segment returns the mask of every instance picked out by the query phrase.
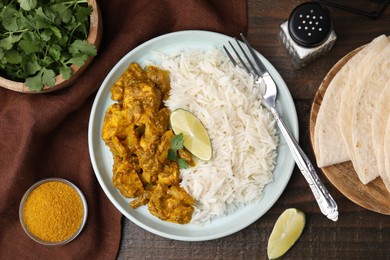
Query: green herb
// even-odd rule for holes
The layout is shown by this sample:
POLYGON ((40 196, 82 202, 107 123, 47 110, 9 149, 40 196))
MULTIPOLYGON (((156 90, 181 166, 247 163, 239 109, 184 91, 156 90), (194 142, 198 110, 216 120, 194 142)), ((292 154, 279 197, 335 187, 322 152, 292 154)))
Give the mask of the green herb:
POLYGON ((189 164, 188 163, 185 159, 181 158, 180 157, 177 161, 179 168, 180 169, 185 169, 189 168, 189 164))
POLYGON ((72 76, 71 64, 75 64, 79 67, 83 65, 88 57, 97 55, 95 46, 87 42, 89 27, 89 17, 92 11, 86 0, 2 0, 0 6, 0 74, 13 80, 25 81, 25 85, 32 90, 39 91, 45 85, 54 87, 56 75, 61 74, 66 80, 72 76))
POLYGON ((185 159, 179 157, 178 153, 178 149, 179 150, 184 148, 184 137, 183 133, 178 134, 180 135, 175 135, 171 138, 170 143, 171 141, 171 147, 168 151, 168 155, 167 157, 168 159, 173 161, 177 161, 180 170, 181 169, 185 169, 189 168, 189 165, 185 159))

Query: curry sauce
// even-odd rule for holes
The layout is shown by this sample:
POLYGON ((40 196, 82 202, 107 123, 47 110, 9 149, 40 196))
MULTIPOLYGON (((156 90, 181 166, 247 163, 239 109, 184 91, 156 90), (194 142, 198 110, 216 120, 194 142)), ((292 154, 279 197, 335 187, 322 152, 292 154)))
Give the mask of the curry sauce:
MULTIPOLYGON (((134 208, 148 204, 148 208, 151 213, 160 219, 181 224, 188 223, 191 219, 194 208, 195 201, 180 185, 181 178, 177 162, 167 159, 168 151, 171 145, 170 141, 174 134, 169 128, 169 122, 170 110, 164 106, 163 101, 169 97, 170 84, 169 73, 154 66, 147 66, 144 71, 137 63, 132 63, 116 82, 112 85, 111 90, 112 100, 117 101, 107 109, 104 120, 102 132, 102 137, 105 143, 109 147, 114 159, 112 182, 125 198, 136 198, 129 203, 134 208)), ((187 160, 192 160, 185 149, 179 152, 181 157, 187 160)))

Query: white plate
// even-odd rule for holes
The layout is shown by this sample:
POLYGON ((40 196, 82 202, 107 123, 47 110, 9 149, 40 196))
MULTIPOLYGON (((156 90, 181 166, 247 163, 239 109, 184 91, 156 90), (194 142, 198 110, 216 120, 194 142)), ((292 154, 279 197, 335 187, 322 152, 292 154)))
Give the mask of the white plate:
MULTIPOLYGON (((143 67, 147 61, 153 60, 154 51, 167 53, 187 48, 198 49, 206 49, 212 47, 219 47, 234 39, 228 36, 208 31, 181 31, 160 36, 144 43, 131 51, 117 63, 104 80, 96 96, 90 116, 88 137, 90 157, 97 178, 102 188, 110 200, 121 213, 134 223, 148 231, 167 238, 188 241, 202 241, 214 239, 226 236, 241 230, 256 221, 269 210, 281 195, 289 180, 295 164, 284 139, 281 135, 278 150, 277 164, 274 173, 274 181, 265 187, 263 199, 257 204, 252 204, 239 209, 232 214, 215 219, 210 223, 202 225, 190 224, 181 225, 163 221, 151 215, 146 206, 134 209, 127 205, 129 200, 123 197, 113 186, 111 181, 112 173, 112 154, 101 138, 102 128, 105 112, 112 102, 110 91, 111 86, 127 68, 131 62, 137 62, 143 67)), ((286 85, 277 71, 264 57, 259 54, 278 86, 279 90, 277 102, 280 113, 293 134, 298 140, 298 122, 295 108, 292 98, 286 85)))

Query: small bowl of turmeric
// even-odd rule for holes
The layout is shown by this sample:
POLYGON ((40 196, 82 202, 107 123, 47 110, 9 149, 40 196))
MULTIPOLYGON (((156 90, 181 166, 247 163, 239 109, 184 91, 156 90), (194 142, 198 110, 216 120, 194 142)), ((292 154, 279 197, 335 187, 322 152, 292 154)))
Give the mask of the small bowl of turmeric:
POLYGON ((47 178, 36 183, 27 190, 21 201, 19 209, 19 216, 21 224, 26 233, 30 238, 43 245, 63 245, 70 242, 80 234, 86 222, 88 210, 86 200, 83 194, 77 186, 67 180, 60 178, 47 178))

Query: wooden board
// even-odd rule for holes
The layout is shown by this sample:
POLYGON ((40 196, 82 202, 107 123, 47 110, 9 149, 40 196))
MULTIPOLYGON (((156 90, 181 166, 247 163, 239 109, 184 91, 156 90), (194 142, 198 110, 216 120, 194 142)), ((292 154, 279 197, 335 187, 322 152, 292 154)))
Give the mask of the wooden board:
MULTIPOLYGON (((361 183, 355 171, 351 162, 346 162, 344 163, 338 164, 326 167, 320 168, 323 173, 330 182, 345 196, 353 202, 362 207, 372 211, 387 215, 390 215, 390 194, 387 190, 381 178, 377 178, 373 181, 365 185, 361 183)), ((357 53, 363 47, 361 47, 349 53, 333 66, 324 79, 315 95, 311 109, 310 120, 310 135, 311 143, 313 146, 314 136, 314 132, 317 116, 319 110, 325 93, 329 84, 345 63, 357 53)))

